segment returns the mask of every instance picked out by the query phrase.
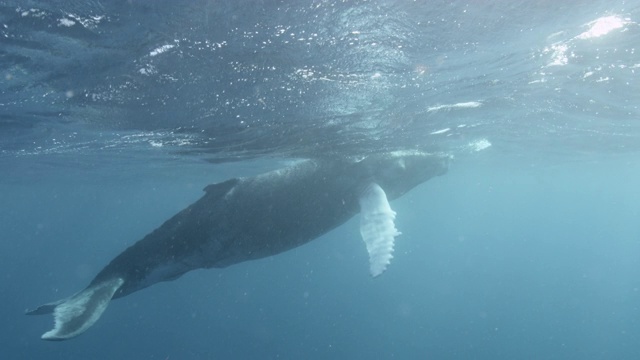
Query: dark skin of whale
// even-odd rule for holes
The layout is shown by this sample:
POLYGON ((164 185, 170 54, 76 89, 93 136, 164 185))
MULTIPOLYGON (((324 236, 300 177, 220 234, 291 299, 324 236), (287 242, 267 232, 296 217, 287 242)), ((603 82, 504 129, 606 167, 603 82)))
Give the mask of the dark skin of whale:
MULTIPOLYGON (((368 158, 358 163, 341 160, 308 160, 292 167, 249 178, 238 178, 208 186, 203 197, 176 215, 115 258, 93 279, 92 284, 117 276, 126 280, 123 286, 114 294, 114 298, 122 297, 156 282, 176 279, 184 273, 197 268, 221 268, 241 262, 271 256, 304 244, 341 225, 359 212, 358 198, 363 186, 373 181, 378 183, 387 193, 389 200, 395 199, 432 176, 443 174, 446 169, 443 158, 433 158, 420 173, 424 175, 414 179, 405 179, 405 183, 399 184, 386 174, 374 174, 385 163, 384 158, 368 158), (175 264, 159 279, 145 281, 157 268, 168 264, 175 264)), ((399 176, 404 170, 399 167, 388 170, 399 176)))
POLYGON ((386 153, 370 155, 358 160, 346 158, 307 160, 290 167, 247 178, 236 178, 206 187, 204 196, 168 220, 158 228, 125 250, 100 271, 85 290, 69 298, 41 306, 27 314, 43 314, 55 312, 57 307, 74 314, 68 317, 55 313, 57 329, 60 315, 63 322, 59 330, 53 330, 53 336, 43 338, 49 340, 61 340, 81 334, 98 319, 110 299, 120 298, 161 281, 173 280, 192 270, 202 268, 221 268, 245 261, 271 256, 304 244, 339 226, 361 211, 359 200, 370 184, 374 183, 384 190, 389 200, 396 199, 423 182, 446 172, 449 157, 418 152, 403 153, 386 153), (74 304, 83 304, 85 310, 79 311, 74 304), (93 310, 102 307, 92 321, 93 310))

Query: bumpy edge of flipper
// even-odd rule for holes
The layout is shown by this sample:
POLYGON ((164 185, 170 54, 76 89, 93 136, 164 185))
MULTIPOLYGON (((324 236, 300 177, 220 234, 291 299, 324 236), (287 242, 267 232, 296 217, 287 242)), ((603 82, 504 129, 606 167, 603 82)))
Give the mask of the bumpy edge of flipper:
POLYGON ((394 221, 396 213, 391 208, 385 193, 383 189, 376 183, 370 183, 359 197, 361 212, 360 232, 368 251, 370 263, 370 274, 375 277, 383 273, 393 256, 394 244, 395 237, 401 234, 395 227, 394 221))
POLYGON ((32 311, 26 313, 30 315, 36 315, 49 313, 53 313, 55 322, 54 329, 47 332, 42 335, 42 340, 65 340, 76 336, 84 332, 95 323, 106 309, 111 299, 115 293, 125 281, 119 277, 96 284, 92 285, 70 297, 57 302, 43 305, 32 311))

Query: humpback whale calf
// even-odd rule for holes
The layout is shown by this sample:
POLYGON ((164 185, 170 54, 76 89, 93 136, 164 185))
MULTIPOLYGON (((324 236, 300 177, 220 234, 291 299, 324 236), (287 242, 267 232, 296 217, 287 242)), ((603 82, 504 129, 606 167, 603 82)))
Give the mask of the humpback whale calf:
POLYGON ((274 255, 304 244, 342 224, 360 212, 360 231, 369 255, 371 276, 378 276, 385 270, 392 257, 394 238, 400 234, 394 226, 395 213, 391 209, 388 201, 398 198, 416 186, 447 171, 449 156, 413 151, 372 154, 359 159, 343 158, 306 160, 293 166, 246 178, 236 178, 207 186, 203 197, 168 220, 155 230, 114 258, 90 283, 85 289, 67 298, 41 306, 27 314, 54 314, 55 327, 41 336, 46 340, 65 340, 83 333, 99 319, 111 300, 122 297, 162 281, 174 280, 189 271, 202 268, 221 268, 241 262, 274 255))

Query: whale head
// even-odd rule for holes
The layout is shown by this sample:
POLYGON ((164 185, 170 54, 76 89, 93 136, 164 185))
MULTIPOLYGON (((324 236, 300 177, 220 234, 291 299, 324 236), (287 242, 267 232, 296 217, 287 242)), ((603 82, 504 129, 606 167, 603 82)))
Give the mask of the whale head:
POLYGON ((370 182, 374 182, 383 188, 390 200, 396 199, 415 187, 433 177, 446 173, 451 156, 440 154, 435 154, 417 151, 395 151, 391 152, 370 155, 362 160, 361 164, 364 168, 370 182))

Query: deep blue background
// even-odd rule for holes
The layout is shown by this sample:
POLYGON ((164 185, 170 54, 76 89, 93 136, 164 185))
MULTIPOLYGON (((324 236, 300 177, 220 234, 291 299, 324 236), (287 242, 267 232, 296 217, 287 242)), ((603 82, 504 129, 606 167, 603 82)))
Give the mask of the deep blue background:
POLYGON ((372 0, 326 1, 96 0, 90 1, 0 0, 0 359, 639 359, 640 184, 640 2, 624 0, 526 1, 372 0), (38 338, 53 326, 51 316, 24 316, 24 310, 76 293, 115 256, 201 196, 203 186, 237 176, 249 176, 286 165, 293 159, 333 156, 361 156, 375 151, 406 150, 440 151, 456 157, 447 174, 427 182, 393 203, 400 232, 392 265, 380 278, 371 279, 357 218, 309 244, 277 256, 224 269, 192 272, 176 281, 159 284, 113 302, 97 324, 76 339, 54 344, 38 338))
MULTIPOLYGON (((104 359, 316 358, 553 359, 632 359, 640 355, 639 293, 640 241, 640 193, 635 185, 640 179, 640 165, 635 157, 602 159, 590 162, 547 165, 508 162, 489 152, 482 159, 454 162, 448 175, 431 180, 391 205, 398 212, 397 226, 404 234, 398 239, 394 261, 385 275, 372 280, 367 273, 367 254, 359 238, 357 222, 352 221, 308 245, 268 259, 240 264, 223 270, 195 271, 174 282, 160 284, 112 303, 102 319, 84 335, 63 343, 42 342, 37 336, 51 327, 51 317, 27 317, 21 314, 28 307, 68 295, 82 288, 113 256, 199 196, 208 179, 228 175, 199 166, 184 169, 180 176, 141 177, 135 181, 106 181, 84 174, 80 184, 69 174, 37 184, 3 184, 0 193, 3 236, 1 255, 4 300, 1 309, 3 351, 11 358, 81 358, 104 359)), ((235 168, 238 173, 249 173, 247 169, 235 168)))

